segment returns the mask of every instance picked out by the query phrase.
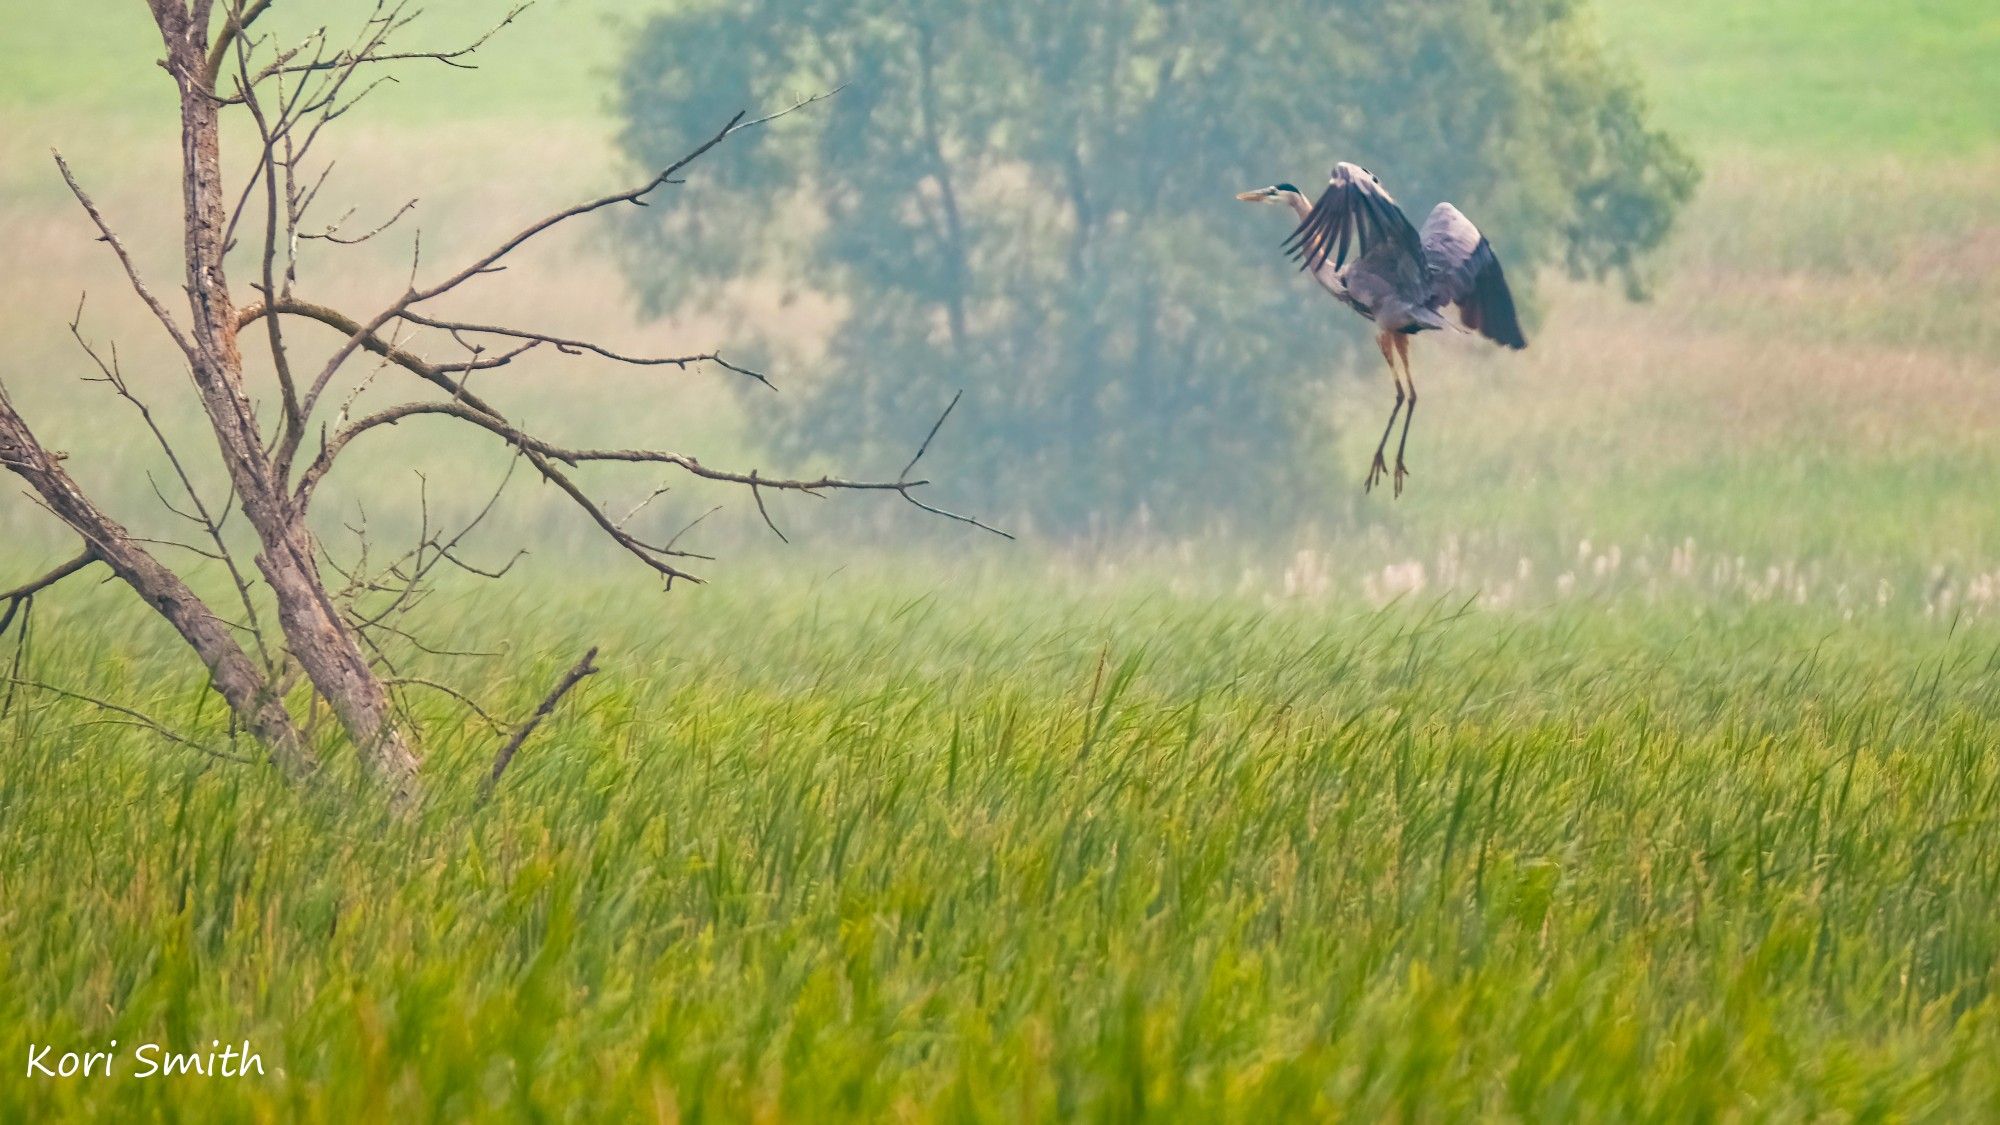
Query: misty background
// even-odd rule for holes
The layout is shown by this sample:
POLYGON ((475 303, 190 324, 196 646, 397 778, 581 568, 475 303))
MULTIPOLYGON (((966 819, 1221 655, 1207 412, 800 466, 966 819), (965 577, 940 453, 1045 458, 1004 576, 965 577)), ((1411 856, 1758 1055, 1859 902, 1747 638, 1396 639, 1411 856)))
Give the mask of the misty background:
MULTIPOLYGON (((418 225, 426 264, 441 270, 539 213, 643 178, 743 109, 759 115, 838 87, 839 93, 714 150, 657 206, 566 231, 449 307, 648 353, 721 351, 770 374, 777 394, 720 369, 634 372, 554 355, 497 374, 481 392, 555 436, 594 445, 662 444, 719 465, 893 476, 955 391, 966 396, 924 463, 937 498, 1021 534, 1013 545, 885 501, 774 499, 780 543, 746 499, 624 469, 587 476, 614 508, 675 485, 640 518, 666 533, 724 504, 692 534, 713 579, 772 566, 805 582, 848 564, 932 574, 928 558, 1011 572, 1150 574, 1292 600, 1460 591, 1501 605, 1613 592, 1836 604, 1845 611, 1979 612, 2000 601, 2000 528, 1990 516, 2000 398, 2000 270, 2000 31, 1977 5, 1722 4, 1448 2, 1393 6, 1274 4, 1193 13, 1160 3, 628 4, 543 0, 491 42, 474 71, 411 66, 343 122, 322 215, 366 225, 419 198, 401 237, 308 253, 300 292, 365 313, 401 289, 418 225), (1422 401, 1401 502, 1358 487, 1391 391, 1364 324, 1297 273, 1280 252, 1290 213, 1235 203, 1234 192, 1286 180, 1315 195, 1333 159, 1364 162, 1414 217, 1451 198, 1492 237, 1526 311, 1531 348, 1511 355, 1454 334, 1427 334, 1412 351, 1422 401)), ((146 478, 160 467, 68 336, 83 293, 82 331, 108 342, 179 433, 199 425, 183 381, 47 159, 59 146, 163 289, 179 270, 173 102, 142 10, 107 5, 10 9, 0 103, 0 217, 11 243, 0 316, 9 391, 82 481, 136 529, 162 520, 146 478)), ((474 511, 507 474, 505 449, 413 424, 336 476, 341 521, 389 535, 432 512, 474 511)), ((482 540, 495 558, 523 541, 534 551, 512 582, 623 586, 645 579, 555 498, 517 481, 482 540)), ((26 567, 68 550, 54 523, 25 499, 0 506, 1 555, 26 567)), ((497 3, 437 3, 404 34, 410 45, 459 46, 506 13, 497 3)), ((369 4, 317 5, 312 19, 361 20, 369 4)), ((305 26, 279 9, 278 36, 305 26)))

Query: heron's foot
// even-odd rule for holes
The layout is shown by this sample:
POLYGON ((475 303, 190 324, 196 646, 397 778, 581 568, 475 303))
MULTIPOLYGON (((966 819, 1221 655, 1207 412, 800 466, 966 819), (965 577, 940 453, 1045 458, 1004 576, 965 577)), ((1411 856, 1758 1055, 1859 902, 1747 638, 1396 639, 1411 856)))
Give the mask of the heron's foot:
POLYGON ((1403 491, 1405 480, 1409 473, 1400 456, 1394 468, 1393 495, 1399 498, 1403 491))
POLYGON ((1370 469, 1364 481, 1364 492, 1371 492, 1377 483, 1389 472, 1382 452, 1378 450, 1375 455, 1370 469))

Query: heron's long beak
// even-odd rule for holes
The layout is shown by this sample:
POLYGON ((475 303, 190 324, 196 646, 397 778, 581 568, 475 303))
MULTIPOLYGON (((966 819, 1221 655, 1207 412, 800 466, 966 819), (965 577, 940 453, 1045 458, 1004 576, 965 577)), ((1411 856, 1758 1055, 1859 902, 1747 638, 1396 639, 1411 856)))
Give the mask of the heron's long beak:
POLYGON ((1268 189, 1256 189, 1250 191, 1242 192, 1236 195, 1237 201, 1252 202, 1265 202, 1269 197, 1266 193, 1268 189))

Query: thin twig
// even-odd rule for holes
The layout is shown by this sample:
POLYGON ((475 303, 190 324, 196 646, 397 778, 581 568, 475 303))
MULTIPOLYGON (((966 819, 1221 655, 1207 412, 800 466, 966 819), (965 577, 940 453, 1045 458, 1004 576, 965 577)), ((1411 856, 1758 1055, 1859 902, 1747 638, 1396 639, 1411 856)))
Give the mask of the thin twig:
POLYGON ((959 389, 933 425, 911 459, 905 466, 897 478, 900 480, 907 480, 909 475, 928 450, 932 441, 962 397, 963 390, 959 389))
MULTIPOLYGON (((94 548, 87 547, 75 557, 37 578, 0 594, 0 600, 12 603, 29 598, 97 562, 100 557, 94 548)), ((7 617, 0 617, 0 635, 5 632, 13 611, 10 604, 7 617)))
POLYGON ((42 691, 89 704, 104 710, 125 716, 136 724, 170 741, 222 760, 245 764, 255 764, 254 760, 217 751, 175 731, 149 716, 135 709, 83 693, 30 679, 10 676, 7 683, 42 691))
MULTIPOLYGON (((403 295, 360 327, 330 356, 310 386, 304 404, 308 415, 328 382, 364 340, 413 307, 443 295, 479 276, 498 270, 500 261, 524 244, 564 222, 619 204, 644 205, 647 195, 674 181, 675 175, 737 132, 776 120, 838 93, 838 89, 800 100, 779 111, 749 121, 741 111, 731 118, 720 130, 647 181, 637 187, 576 204, 533 221, 461 269, 436 284, 420 289, 413 282, 403 295)), ((280 462, 289 466, 292 449, 282 451, 280 462)))
POLYGON ((221 67, 232 44, 243 31, 248 29, 271 5, 272 0, 255 0, 247 6, 233 9, 208 53, 202 77, 202 88, 212 92, 219 76, 221 67))
POLYGON ((445 695, 462 705, 491 727, 496 733, 505 729, 505 724, 484 709, 477 701, 455 688, 434 680, 411 676, 398 676, 385 679, 385 685, 392 687, 416 686, 427 688, 445 695))
POLYGON ((565 675, 545 698, 537 709, 517 730, 497 754, 490 773, 482 787, 480 798, 482 803, 490 796, 523 743, 571 690, 583 679, 600 671, 593 662, 599 650, 593 645, 585 654, 565 675))
POLYGON ((145 283, 128 251, 95 204, 81 186, 60 152, 52 149, 52 154, 68 187, 100 232, 100 240, 110 245, 120 262, 132 287, 184 354, 193 362, 197 354, 192 343, 166 308, 145 283))
POLYGON ((763 373, 728 361, 715 351, 679 356, 657 357, 631 355, 588 341, 504 326, 485 325, 437 319, 406 310, 399 319, 423 326, 452 332, 456 336, 461 333, 491 334, 551 345, 567 356, 587 352, 619 363, 634 366, 672 366, 683 369, 704 364, 712 364, 725 370, 751 378, 773 391, 777 389, 763 373))

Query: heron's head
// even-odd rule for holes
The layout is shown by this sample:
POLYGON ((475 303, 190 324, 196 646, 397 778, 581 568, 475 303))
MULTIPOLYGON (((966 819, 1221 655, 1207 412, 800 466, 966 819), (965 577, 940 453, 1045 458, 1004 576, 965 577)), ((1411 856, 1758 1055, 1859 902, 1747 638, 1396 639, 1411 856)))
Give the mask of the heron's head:
POLYGON ((1287 203, 1294 198, 1304 199, 1303 195, 1296 186, 1288 183, 1274 185, 1239 193, 1236 197, 1239 201, 1255 203, 1287 203))

